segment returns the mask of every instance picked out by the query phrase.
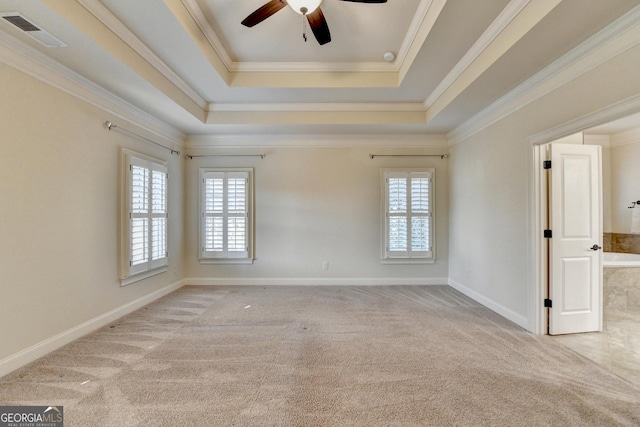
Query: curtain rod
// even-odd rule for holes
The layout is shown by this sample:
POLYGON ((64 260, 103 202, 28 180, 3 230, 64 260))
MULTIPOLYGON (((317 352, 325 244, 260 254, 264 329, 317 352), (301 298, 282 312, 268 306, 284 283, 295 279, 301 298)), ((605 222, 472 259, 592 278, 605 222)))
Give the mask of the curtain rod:
POLYGON ((184 158, 191 159, 195 158, 216 157, 259 157, 263 160, 265 158, 265 154, 221 154, 199 155, 190 155, 186 154, 184 158))
POLYGON ((450 156, 447 154, 369 154, 370 158, 373 159, 376 157, 439 157, 442 159, 448 158, 450 156))
POLYGON ((110 121, 106 121, 105 124, 108 130, 115 130, 126 135, 135 137, 144 141, 165 149, 170 151, 172 155, 173 154, 179 155, 181 151, 174 150, 171 148, 165 146, 133 132, 120 127, 114 124, 110 121))

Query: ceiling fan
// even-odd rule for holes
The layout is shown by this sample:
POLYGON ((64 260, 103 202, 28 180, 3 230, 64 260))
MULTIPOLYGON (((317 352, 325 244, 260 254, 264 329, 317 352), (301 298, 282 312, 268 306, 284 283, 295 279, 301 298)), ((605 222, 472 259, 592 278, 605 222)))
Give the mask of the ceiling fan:
MULTIPOLYGON (((325 18, 319 6, 323 0, 271 0, 246 17, 241 23, 247 27, 252 27, 263 21, 288 5, 297 13, 306 17, 314 35, 320 45, 323 45, 331 41, 331 35, 325 18)), ((340 0, 361 3, 386 3, 388 0, 340 0)), ((303 30, 303 36, 306 42, 306 35, 303 30)))

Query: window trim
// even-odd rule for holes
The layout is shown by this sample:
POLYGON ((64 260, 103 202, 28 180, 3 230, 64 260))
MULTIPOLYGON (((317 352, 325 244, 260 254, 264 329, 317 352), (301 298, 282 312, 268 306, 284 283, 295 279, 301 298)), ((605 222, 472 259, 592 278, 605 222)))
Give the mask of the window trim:
MULTIPOLYGON (((169 222, 168 217, 169 183, 168 162, 123 148, 121 154, 122 173, 120 173, 121 187, 120 244, 120 285, 124 286, 167 271, 169 263, 169 247, 168 236, 169 222), (132 166, 141 166, 150 170, 150 177, 156 171, 165 173, 165 211, 163 217, 166 221, 164 233, 165 256, 155 260, 150 256, 146 264, 140 264, 134 268, 131 265, 132 252, 131 243, 132 195, 132 179, 131 170, 132 166)), ((153 213, 151 206, 149 206, 148 218, 152 219, 159 216, 153 213)), ((152 247, 150 242, 149 255, 152 251, 152 247)), ((152 182, 150 178, 150 187, 152 182)))
POLYGON ((436 181, 435 174, 435 168, 384 168, 380 170, 381 205, 381 264, 432 264, 436 262, 435 233, 435 197, 434 199, 436 181), (429 192, 429 243, 430 249, 425 256, 411 256, 411 251, 408 251, 407 256, 391 256, 388 250, 389 244, 388 218, 389 202, 387 178, 391 175, 405 175, 409 179, 411 174, 428 174, 430 179, 429 192))
MULTIPOLYGON (((202 264, 251 264, 255 261, 254 254, 255 250, 254 245, 255 238, 254 185, 254 168, 199 168, 199 231, 198 246, 199 262, 202 264), (228 174, 246 174, 247 183, 246 200, 247 227, 246 248, 246 256, 239 257, 235 256, 211 256, 210 253, 205 251, 205 190, 206 192, 205 180, 207 176, 214 174, 224 174, 226 181, 228 174)), ((225 248, 224 252, 228 253, 225 248)))

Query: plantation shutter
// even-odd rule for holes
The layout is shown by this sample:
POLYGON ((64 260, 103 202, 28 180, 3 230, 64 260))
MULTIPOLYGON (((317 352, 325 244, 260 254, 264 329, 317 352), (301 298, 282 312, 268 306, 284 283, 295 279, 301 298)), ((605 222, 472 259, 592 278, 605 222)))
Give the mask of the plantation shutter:
POLYGON ((433 256, 432 245, 432 215, 431 208, 432 204, 431 195, 432 172, 425 172, 386 171, 385 176, 385 258, 429 258, 433 256))
POLYGON ((152 164, 151 175, 151 234, 151 242, 150 253, 151 263, 150 268, 154 268, 166 265, 168 261, 167 234, 168 211, 167 210, 168 176, 166 168, 161 165, 152 164))
POLYGON ((245 259, 249 257, 249 199, 250 191, 249 187, 250 177, 248 171, 204 171, 202 175, 202 239, 201 258, 245 259))
POLYGON ((126 159, 129 171, 126 181, 127 200, 126 201, 129 223, 124 237, 128 243, 126 253, 124 277, 126 277, 167 265, 168 260, 167 245, 167 196, 168 178, 166 166, 127 154, 126 159))
POLYGON ((130 219, 130 256, 129 260, 130 268, 130 274, 146 270, 148 261, 149 247, 148 225, 149 207, 149 170, 145 167, 136 159, 132 159, 130 166, 131 183, 130 186, 130 204, 131 206, 129 215, 130 219))

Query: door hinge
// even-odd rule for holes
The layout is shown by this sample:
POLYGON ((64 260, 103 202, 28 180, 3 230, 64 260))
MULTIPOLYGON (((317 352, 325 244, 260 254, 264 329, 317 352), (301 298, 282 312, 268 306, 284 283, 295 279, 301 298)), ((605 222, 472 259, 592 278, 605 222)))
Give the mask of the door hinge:
POLYGON ((546 169, 551 169, 552 165, 552 161, 550 160, 547 160, 543 161, 543 168, 546 169))
POLYGON ((545 299, 544 302, 544 307, 547 308, 552 308, 552 300, 550 299, 545 299))
POLYGON ((544 230, 544 238, 552 238, 552 230, 548 229, 546 230, 544 230))

